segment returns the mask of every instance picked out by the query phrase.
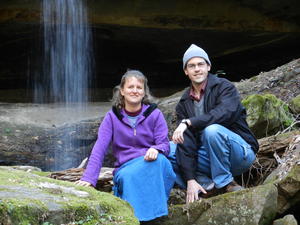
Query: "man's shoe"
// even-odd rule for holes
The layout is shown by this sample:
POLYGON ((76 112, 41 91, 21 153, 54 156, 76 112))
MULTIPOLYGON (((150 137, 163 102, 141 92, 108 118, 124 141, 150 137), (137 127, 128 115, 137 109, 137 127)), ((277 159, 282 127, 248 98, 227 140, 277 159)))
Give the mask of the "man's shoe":
POLYGON ((217 189, 215 186, 213 189, 205 191, 208 193, 205 194, 201 192, 200 195, 200 197, 204 198, 208 198, 216 196, 223 193, 222 189, 217 189))
POLYGON ((227 185, 226 185, 224 189, 226 193, 228 192, 232 192, 239 191, 244 189, 245 188, 241 186, 234 181, 231 182, 227 185))

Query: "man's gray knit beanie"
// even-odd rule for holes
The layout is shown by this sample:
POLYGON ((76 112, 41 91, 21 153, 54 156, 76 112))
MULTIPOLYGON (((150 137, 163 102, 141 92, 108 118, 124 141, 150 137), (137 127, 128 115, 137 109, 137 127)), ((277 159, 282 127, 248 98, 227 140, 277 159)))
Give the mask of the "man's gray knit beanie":
POLYGON ((183 59, 183 69, 185 69, 186 64, 191 58, 195 57, 199 57, 204 58, 209 65, 211 65, 211 63, 209 59, 208 54, 201 48, 194 44, 192 44, 186 51, 184 54, 183 59))

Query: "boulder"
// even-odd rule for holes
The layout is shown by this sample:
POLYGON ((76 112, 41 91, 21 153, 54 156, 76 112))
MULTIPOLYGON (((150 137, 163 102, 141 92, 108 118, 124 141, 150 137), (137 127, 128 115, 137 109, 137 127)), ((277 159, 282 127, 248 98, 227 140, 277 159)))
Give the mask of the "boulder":
POLYGON ((286 216, 280 219, 275 220, 273 223, 273 225, 298 225, 298 224, 294 216, 292 215, 286 215, 286 216))
POLYGON ((202 199, 186 206, 184 205, 179 205, 171 206, 168 218, 156 223, 163 225, 186 225, 191 224, 195 225, 206 224, 224 224, 239 225, 243 224, 252 225, 267 225, 271 223, 275 217, 277 206, 277 188, 272 184, 263 185, 237 192, 223 194, 207 199, 202 199))
POLYGON ((0 225, 25 224, 115 224, 125 224, 129 225, 140 224, 134 216, 133 210, 129 204, 122 200, 110 194, 97 191, 90 187, 85 187, 77 186, 69 182, 60 181, 34 174, 34 173, 26 172, 9 167, 0 166, 0 225))
POLYGON ((288 107, 285 103, 271 94, 267 94, 263 95, 254 94, 249 96, 242 100, 242 104, 244 105, 247 110, 248 115, 247 120, 249 126, 256 136, 258 138, 260 138, 274 134, 283 129, 291 125, 294 120, 292 116, 289 112, 288 107))
POLYGON ((292 112, 293 113, 297 115, 299 115, 300 113, 300 95, 296 96, 295 98, 291 99, 291 101, 289 103, 289 107, 292 112))

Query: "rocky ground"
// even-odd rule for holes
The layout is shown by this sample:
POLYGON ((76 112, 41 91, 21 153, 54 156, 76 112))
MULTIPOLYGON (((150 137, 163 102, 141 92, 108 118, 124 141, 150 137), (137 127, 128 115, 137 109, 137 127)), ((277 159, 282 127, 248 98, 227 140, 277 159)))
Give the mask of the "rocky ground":
POLYGON ((109 102, 103 102, 99 103, 89 103, 83 108, 78 105, 74 104, 67 106, 60 104, 31 104, 21 103, 17 104, 11 103, 0 103, 0 121, 5 122, 13 122, 17 124, 29 124, 33 126, 35 125, 41 127, 49 128, 54 127, 59 127, 67 124, 71 124, 76 123, 80 121, 94 119, 98 119, 104 116, 106 112, 110 109, 111 105, 109 102))
POLYGON ((300 59, 296 59, 296 60, 281 66, 273 70, 266 72, 261 72, 260 74, 249 79, 240 81, 236 85, 240 92, 242 98, 251 94, 259 94, 270 93, 274 95, 287 103, 293 98, 300 94, 300 59))

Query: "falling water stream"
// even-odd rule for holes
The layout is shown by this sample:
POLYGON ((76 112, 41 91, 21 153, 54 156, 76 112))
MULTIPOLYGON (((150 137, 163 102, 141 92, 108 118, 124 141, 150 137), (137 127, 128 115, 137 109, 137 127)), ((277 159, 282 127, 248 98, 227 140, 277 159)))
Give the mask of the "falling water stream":
MULTIPOLYGON (((87 16, 86 0, 43 0, 42 2, 43 48, 43 60, 42 71, 35 81, 34 88, 34 101, 37 103, 51 103, 58 104, 62 110, 59 116, 64 116, 76 112, 75 116, 79 116, 86 109, 86 105, 88 101, 88 89, 91 76, 92 64, 92 53, 91 32, 88 25, 87 16)), ((75 166, 74 164, 78 163, 78 159, 72 158, 72 149, 74 145, 69 135, 74 131, 64 128, 65 134, 63 140, 58 141, 57 146, 53 146, 55 149, 52 158, 53 164, 50 169, 53 170, 65 169, 75 166)))

